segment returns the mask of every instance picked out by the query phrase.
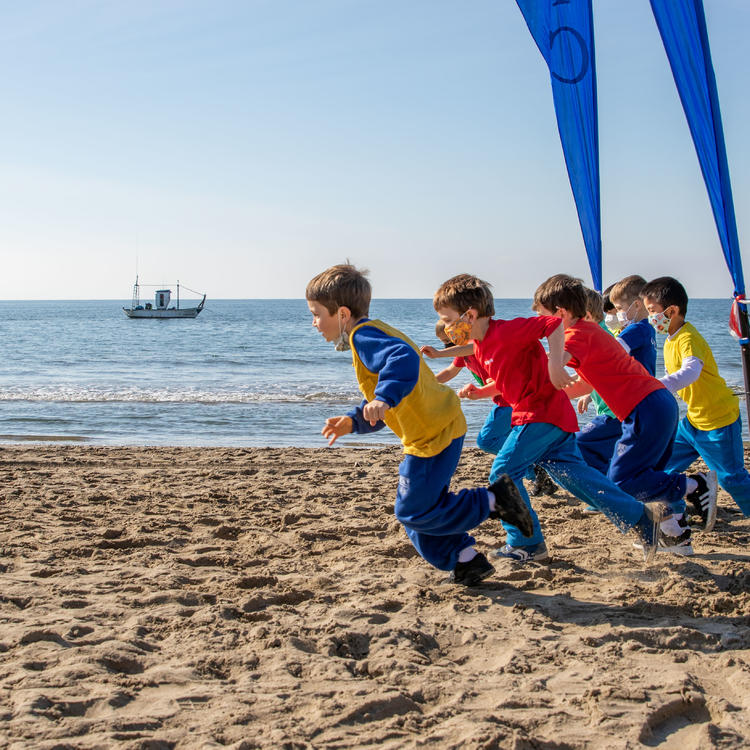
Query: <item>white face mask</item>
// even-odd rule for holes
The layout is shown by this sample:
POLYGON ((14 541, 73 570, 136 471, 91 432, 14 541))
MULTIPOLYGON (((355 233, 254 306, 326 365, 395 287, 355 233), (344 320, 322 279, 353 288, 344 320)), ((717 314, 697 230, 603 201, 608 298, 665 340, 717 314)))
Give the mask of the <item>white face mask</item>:
POLYGON ((622 326, 619 322, 619 316, 612 313, 607 313, 605 316, 605 326, 612 331, 617 332, 621 330, 622 326))
POLYGON ((616 317, 620 325, 620 328, 623 329, 629 325, 633 321, 629 318, 629 314, 635 302, 633 302, 626 311, 617 311, 616 317))

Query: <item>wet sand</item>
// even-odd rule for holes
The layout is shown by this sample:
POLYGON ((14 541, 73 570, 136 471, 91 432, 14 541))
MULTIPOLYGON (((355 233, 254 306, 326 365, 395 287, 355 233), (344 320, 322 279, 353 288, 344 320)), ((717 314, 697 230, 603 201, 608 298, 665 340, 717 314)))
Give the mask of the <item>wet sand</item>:
MULTIPOLYGON (((392 513, 400 454, 397 450, 113 448, 23 445, 0 448, 0 746, 14 748, 515 748, 747 748, 750 734, 750 525, 723 491, 716 531, 695 536, 695 557, 660 556, 646 567, 631 543, 600 516, 584 515, 581 504, 565 492, 535 500, 553 557, 550 563, 516 567, 497 561, 495 574, 474 590, 459 588, 418 558, 392 513)), ((489 456, 466 450, 453 486, 485 484, 489 456)), ((503 538, 491 520, 476 531, 480 549, 489 553, 503 538)))

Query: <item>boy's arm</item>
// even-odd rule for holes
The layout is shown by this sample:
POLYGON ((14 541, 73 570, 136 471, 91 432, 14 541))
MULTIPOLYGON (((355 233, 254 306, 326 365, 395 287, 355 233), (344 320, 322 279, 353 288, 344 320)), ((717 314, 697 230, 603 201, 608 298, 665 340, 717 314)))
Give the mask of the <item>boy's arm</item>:
POLYGON ((555 388, 560 389, 570 385, 574 383, 576 379, 567 373, 564 366, 571 358, 570 354, 564 351, 564 333, 561 319, 560 324, 546 334, 549 347, 548 370, 550 379, 555 388))
POLYGON ((672 374, 668 374, 658 380, 671 392, 674 393, 693 384, 700 377, 704 364, 702 360, 694 356, 687 356, 682 361, 680 369, 672 374))
POLYGON ((467 398, 471 400, 476 400, 493 397, 500 394, 499 390, 495 386, 494 381, 489 381, 488 383, 480 387, 472 383, 470 383, 461 388, 458 392, 459 398, 467 398))
POLYGON ((378 374, 378 380, 374 393, 374 398, 362 407, 362 417, 379 430, 378 422, 383 419, 387 410, 395 406, 412 391, 418 380, 421 361, 420 355, 404 340, 390 335, 372 326, 364 326, 356 331, 353 337, 353 345, 363 365, 370 371, 378 374))
POLYGON ((436 378, 438 382, 443 383, 447 382, 455 377, 463 368, 458 367, 454 364, 452 364, 445 368, 436 374, 436 378))
POLYGON ((564 388, 565 394, 571 399, 576 398, 590 394, 594 390, 591 385, 581 378, 580 378, 564 388))
POLYGON ((420 352, 424 355, 430 358, 442 358, 449 357, 454 358, 460 356, 471 356, 474 352, 473 344, 468 344, 463 346, 453 346, 441 349, 437 349, 431 346, 424 346, 420 347, 420 352))

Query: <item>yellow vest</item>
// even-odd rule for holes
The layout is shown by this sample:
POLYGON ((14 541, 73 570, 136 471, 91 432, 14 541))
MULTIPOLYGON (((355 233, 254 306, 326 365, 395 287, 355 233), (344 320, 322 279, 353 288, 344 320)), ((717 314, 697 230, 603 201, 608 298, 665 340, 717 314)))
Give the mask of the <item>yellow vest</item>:
POLYGON ((685 322, 679 331, 665 341, 664 350, 665 368, 670 375, 681 369, 683 360, 690 355, 703 361, 701 373, 697 380, 686 388, 676 392, 687 404, 687 418, 694 427, 700 430, 707 431, 721 428, 735 422, 739 416, 739 403, 737 397, 726 384, 719 372, 709 345, 692 324, 685 322))
POLYGON ((431 457, 440 453, 456 438, 466 434, 466 422, 456 393, 449 387, 438 383, 433 372, 424 361, 416 345, 406 336, 394 328, 378 320, 371 320, 356 326, 349 334, 354 367, 360 390, 368 402, 375 398, 375 391, 378 381, 378 374, 367 369, 362 362, 354 344, 354 333, 364 326, 371 326, 394 338, 403 340, 415 350, 420 358, 420 368, 417 382, 412 391, 395 406, 386 410, 384 422, 402 441, 404 453, 421 457, 431 457))

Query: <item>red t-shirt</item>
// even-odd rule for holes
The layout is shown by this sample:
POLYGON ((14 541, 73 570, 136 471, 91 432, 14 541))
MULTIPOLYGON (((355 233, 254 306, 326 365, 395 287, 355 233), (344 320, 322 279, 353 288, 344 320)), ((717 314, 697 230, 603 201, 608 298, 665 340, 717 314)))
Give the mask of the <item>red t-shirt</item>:
POLYGON ((474 341, 475 355, 504 398, 512 408, 511 424, 550 423, 572 434, 578 431, 577 417, 567 395, 553 386, 548 376, 548 357, 539 340, 556 329, 562 323, 559 318, 548 316, 517 318, 510 320, 490 320, 486 335, 481 341, 474 341))
POLYGON ((648 372, 643 365, 627 353, 618 341, 594 323, 580 319, 577 323, 565 331, 565 349, 571 356, 568 366, 576 370, 580 377, 593 387, 620 421, 624 420, 643 399, 651 393, 665 387, 648 372))
MULTIPOLYGON (((471 372, 481 379, 482 383, 486 383, 490 377, 482 366, 480 362, 475 355, 468 355, 468 356, 455 357, 453 360, 453 365, 460 368, 466 367, 471 372)), ((492 397, 492 401, 498 406, 503 407, 508 407, 509 405, 501 395, 498 394, 492 397)))

